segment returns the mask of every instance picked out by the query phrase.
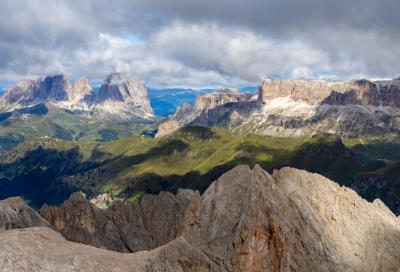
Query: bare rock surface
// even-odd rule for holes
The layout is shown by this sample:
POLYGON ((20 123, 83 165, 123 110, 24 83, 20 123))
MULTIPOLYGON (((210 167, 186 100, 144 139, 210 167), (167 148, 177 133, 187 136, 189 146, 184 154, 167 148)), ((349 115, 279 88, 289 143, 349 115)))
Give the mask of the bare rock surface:
POLYGON ((124 119, 136 118, 147 119, 154 119, 154 114, 147 96, 147 88, 143 83, 129 79, 124 75, 119 73, 115 73, 107 76, 98 93, 94 92, 88 81, 84 78, 80 78, 73 85, 65 74, 49 76, 35 80, 24 80, 20 82, 14 87, 7 90, 4 96, 0 97, 0 112, 11 112, 18 109, 28 108, 36 106, 41 103, 51 104, 55 108, 71 110, 77 114, 90 115, 99 115, 102 117, 124 119))
POLYGON ((30 271, 50 272, 59 271, 77 271, 94 272, 105 271, 120 272, 153 271, 157 272, 168 271, 175 271, 179 272, 190 271, 223 271, 217 268, 211 269, 212 265, 207 257, 189 244, 182 238, 175 240, 167 245, 151 251, 145 251, 132 254, 120 253, 97 248, 82 244, 67 241, 58 233, 48 228, 38 227, 0 232, 0 270, 13 272, 30 271))
POLYGON ((181 190, 175 195, 168 192, 162 192, 158 196, 150 195, 145 195, 139 204, 126 204, 121 202, 117 202, 111 205, 106 213, 99 209, 85 198, 81 193, 75 193, 59 207, 50 207, 46 205, 40 211, 41 215, 69 240, 92 245, 98 247, 121 252, 133 252, 152 249, 163 245, 179 236, 182 231, 184 223, 184 215, 193 197, 199 197, 198 193, 188 190, 181 190))
POLYGON ((28 206, 22 198, 17 197, 13 197, 0 201, 0 231, 2 230, 17 229, 31 227, 51 227, 37 212, 35 212, 32 208, 28 206))
MULTIPOLYGON (((164 122, 160 124, 156 137, 157 138, 162 137, 171 133, 186 125, 190 124, 200 118, 204 118, 204 116, 207 116, 206 119, 212 122, 213 118, 212 117, 208 118, 207 113, 226 106, 229 108, 229 105, 245 102, 251 101, 251 96, 247 94, 241 93, 239 90, 230 88, 220 89, 216 90, 212 93, 200 95, 197 98, 194 106, 188 105, 190 104, 185 104, 181 107, 177 109, 176 113, 170 118, 164 122)), ((221 112, 227 112, 223 110, 217 113, 219 115, 224 114, 221 112)))
POLYGON ((365 79, 361 80, 339 81, 315 80, 264 80, 260 88, 260 97, 264 102, 279 97, 290 97, 297 101, 302 101, 311 104, 320 104, 339 105, 343 106, 350 105, 381 106, 400 107, 400 86, 396 80, 392 82, 374 82, 365 79))
MULTIPOLYGON (((259 88, 257 99, 234 101, 227 103, 207 103, 207 100, 199 104, 204 105, 205 111, 187 110, 179 109, 176 114, 160 125, 157 137, 166 135, 184 126, 223 127, 235 133, 256 133, 274 137, 295 137, 312 136, 324 133, 346 137, 381 136, 390 137, 400 137, 400 83, 398 79, 382 81, 359 80, 341 81, 315 80, 277 80, 269 79, 263 81, 259 88)), ((200 95, 197 101, 202 101, 200 95)))
MULTIPOLYGON (((252 169, 246 166, 238 166, 223 175, 209 187, 202 196, 184 191, 191 197, 183 216, 173 217, 168 220, 159 217, 174 209, 170 206, 146 209, 143 205, 152 207, 154 202, 146 204, 141 201, 141 210, 145 213, 154 215, 146 217, 154 223, 153 233, 166 233, 159 225, 165 222, 165 229, 171 229, 179 223, 181 231, 171 233, 176 238, 152 250, 126 254, 112 252, 84 245, 66 241, 58 234, 46 228, 38 228, 0 232, 0 262, 4 268, 13 271, 32 271, 32 267, 39 271, 65 270, 86 271, 116 271, 399 271, 400 263, 400 227, 398 219, 379 199, 371 203, 363 200, 353 190, 343 187, 319 175, 291 168, 284 168, 274 171, 272 176, 257 165, 252 169)), ((137 239, 147 239, 144 235, 138 234, 137 239)), ((164 199, 164 195, 152 197, 164 199)))
POLYGON ((99 112, 105 114, 116 114, 122 116, 122 117, 132 115, 132 114, 137 116, 149 119, 154 117, 154 114, 147 96, 147 90, 144 83, 128 79, 124 74, 118 73, 113 73, 106 77, 106 78, 102 85, 96 98, 96 104, 95 109, 99 112))

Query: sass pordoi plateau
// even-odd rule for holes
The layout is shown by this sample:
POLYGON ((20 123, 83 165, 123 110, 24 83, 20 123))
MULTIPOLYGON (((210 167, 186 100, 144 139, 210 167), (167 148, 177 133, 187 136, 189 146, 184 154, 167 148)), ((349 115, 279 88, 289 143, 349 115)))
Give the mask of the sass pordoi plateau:
POLYGON ((328 4, 315 0, 234 2, 192 1, 116 1, 107 4, 100 1, 5 1, 0 2, 0 154, 0 272, 57 271, 129 271, 296 272, 321 271, 372 272, 400 271, 400 80, 398 18, 395 12, 400 6, 396 2, 366 0, 361 4, 340 0, 328 4))

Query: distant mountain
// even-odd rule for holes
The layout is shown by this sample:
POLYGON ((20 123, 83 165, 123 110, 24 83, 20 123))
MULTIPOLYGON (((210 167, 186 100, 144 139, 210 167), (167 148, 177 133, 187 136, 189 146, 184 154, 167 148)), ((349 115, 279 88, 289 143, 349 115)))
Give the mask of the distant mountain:
POLYGON ((99 88, 92 88, 85 78, 81 78, 72 84, 66 75, 48 76, 34 80, 23 80, 13 87, 8 89, 0 98, 0 151, 7 150, 28 139, 41 137, 62 139, 73 141, 96 141, 101 142, 115 140, 135 134, 141 134, 155 129, 156 120, 148 98, 146 86, 142 83, 130 80, 123 75, 116 73, 108 76, 99 88))
MULTIPOLYGON (((223 105, 231 105, 231 104, 254 101, 254 94, 245 94, 241 92, 237 89, 227 88, 225 89, 220 89, 210 93, 199 95, 196 99, 195 105, 193 106, 187 103, 183 104, 182 106, 177 109, 176 113, 165 122, 160 125, 156 137, 161 137, 165 135, 169 134, 173 132, 181 127, 191 123, 204 114, 206 114, 209 110, 214 109, 223 105)), ((208 120, 212 122, 212 117, 208 115, 208 120)), ((213 123, 206 126, 212 127, 213 123)))
POLYGON ((14 87, 8 89, 0 99, 0 112, 11 112, 17 109, 32 107, 42 103, 49 104, 53 107, 72 111, 75 114, 88 116, 92 115, 110 119, 146 119, 150 120, 154 118, 154 114, 147 96, 147 89, 143 83, 132 81, 127 78, 122 74, 116 73, 108 76, 100 88, 99 92, 94 92, 86 79, 82 78, 78 80, 72 85, 67 76, 63 75, 48 76, 34 80, 24 80, 20 82, 14 87))
MULTIPOLYGON (((265 80, 260 86, 257 98, 250 101, 234 101, 219 99, 219 103, 215 103, 213 107, 199 108, 190 111, 190 118, 179 109, 176 113, 160 126, 158 136, 165 135, 183 126, 190 126, 223 127, 238 133, 255 133, 272 136, 285 137, 313 136, 325 134, 332 134, 347 137, 380 136, 400 137, 400 79, 380 81, 358 80, 344 81, 306 80, 265 80)), ((199 96, 197 101, 202 101, 202 96, 199 96)))
MULTIPOLYGON (((165 117, 171 115, 176 111, 178 107, 182 107, 184 103, 194 105, 196 101, 197 96, 204 94, 211 93, 216 89, 214 88, 195 89, 185 88, 148 88, 150 103, 154 111, 157 116, 165 117)), ((247 86, 239 88, 243 93, 253 93, 257 92, 258 88, 257 86, 247 86)))

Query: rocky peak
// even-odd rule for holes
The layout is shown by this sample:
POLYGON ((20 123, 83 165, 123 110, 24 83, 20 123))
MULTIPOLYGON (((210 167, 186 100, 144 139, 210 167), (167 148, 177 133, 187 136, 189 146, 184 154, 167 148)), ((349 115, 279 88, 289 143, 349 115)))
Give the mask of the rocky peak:
MULTIPOLYGON (((96 233, 96 225, 88 228, 87 237, 99 237, 103 235, 127 242, 136 241, 130 245, 144 244, 158 237, 177 237, 160 241, 157 248, 132 254, 120 254, 66 241, 45 229, 30 229, 23 231, 0 232, 0 263, 12 264, 27 260, 33 260, 27 269, 47 267, 47 271, 74 266, 79 272, 91 267, 131 269, 126 271, 320 271, 395 271, 400 265, 400 223, 394 214, 378 199, 371 203, 359 197, 353 190, 343 187, 319 175, 287 167, 270 174, 257 165, 252 169, 247 166, 237 166, 212 183, 202 196, 195 192, 186 190, 175 195, 164 193, 157 196, 145 196, 138 206, 133 205, 126 209, 119 205, 110 210, 108 217, 120 230, 114 233, 111 224, 100 225, 101 232, 96 233), (154 235, 150 240, 148 235, 154 235)), ((68 225, 72 234, 75 229, 75 235, 99 218, 97 212, 85 203, 82 196, 71 198, 74 203, 72 211, 55 208, 49 211, 52 215, 52 222, 55 226, 68 225)))
POLYGON ((118 73, 109 75, 101 86, 96 100, 96 104, 100 105, 99 110, 106 112, 113 113, 116 111, 122 113, 124 112, 129 114, 133 114, 143 118, 153 118, 154 114, 147 96, 147 89, 144 83, 127 79, 125 75, 118 73))
POLYGON ((296 101, 301 101, 313 105, 319 104, 338 105, 346 106, 347 105, 355 105, 400 107, 400 87, 395 84, 383 84, 379 82, 372 82, 365 79, 361 80, 341 81, 313 80, 273 80, 269 79, 262 82, 259 91, 259 98, 262 102, 266 103, 276 98, 289 97, 296 101))
POLYGON ((24 105, 33 101, 34 101, 39 94, 40 88, 40 81, 36 80, 23 80, 19 82, 18 82, 16 86, 11 88, 7 90, 2 98, 2 100, 3 104, 7 104, 9 105, 16 104, 20 104, 24 105))
POLYGON ((67 76, 62 74, 58 75, 50 76, 45 77, 42 83, 43 92, 45 96, 44 99, 49 99, 55 101, 65 101, 69 99, 69 95, 72 93, 73 89, 71 84, 67 76))
POLYGON ((147 91, 145 85, 142 83, 130 80, 123 74, 119 73, 114 73, 107 76, 99 91, 99 101, 112 100, 119 101, 123 101, 127 100, 131 98, 147 98, 147 91))
POLYGON ((73 88, 73 92, 70 95, 70 100, 75 101, 79 101, 84 100, 84 99, 94 95, 92 88, 89 83, 87 79, 83 77, 82 77, 76 81, 73 88))
POLYGON ((88 81, 84 78, 78 79, 73 86, 66 75, 58 75, 48 76, 34 80, 24 80, 20 82, 14 87, 6 91, 5 95, 0 98, 0 111, 4 112, 26 107, 31 107, 41 103, 52 102, 53 106, 83 113, 90 112, 112 118, 127 119, 140 117, 141 118, 152 119, 154 115, 148 99, 146 86, 142 83, 127 79, 125 75, 117 73, 108 76, 105 80, 100 89, 98 94, 94 93, 88 81))
POLYGON ((73 89, 66 75, 55 75, 53 76, 48 76, 44 78, 39 78, 36 80, 22 80, 14 87, 7 90, 5 94, 1 99, 0 104, 2 104, 3 110, 32 106, 47 101, 64 101, 68 100, 69 96, 73 89))
POLYGON ((126 204, 118 201, 112 204, 108 209, 106 213, 87 200, 83 194, 79 193, 75 193, 59 207, 50 207, 46 205, 42 207, 40 212, 43 217, 49 222, 69 240, 89 244, 98 247, 121 252, 133 252, 152 249, 165 244, 179 236, 183 229, 184 223, 184 215, 189 205, 193 198, 199 198, 199 194, 189 190, 179 190, 176 195, 167 192, 163 192, 156 196, 146 194, 138 204, 126 204))
POLYGON ((114 85, 118 85, 122 83, 124 83, 128 81, 126 74, 122 73, 111 73, 105 78, 104 83, 105 84, 114 85))
POLYGON ((240 90, 231 88, 225 88, 223 89, 218 89, 211 93, 207 94, 199 95, 196 100, 195 105, 195 111, 206 111, 227 103, 244 101, 249 99, 247 95, 240 92, 240 90))
POLYGON ((47 227, 51 226, 38 214, 30 207, 26 203, 22 198, 18 197, 13 197, 0 201, 0 231, 2 230, 17 229, 31 227, 40 227, 38 226, 47 227))
MULTIPOLYGON (((194 107, 188 105, 184 105, 180 108, 178 108, 175 114, 165 122, 160 125, 157 133, 156 138, 167 135, 196 120, 196 118, 207 116, 206 118, 213 116, 217 116, 225 114, 228 109, 223 109, 223 112, 217 110, 221 107, 230 103, 237 105, 241 102, 248 102, 253 99, 251 96, 240 92, 240 90, 231 88, 226 88, 222 89, 218 89, 211 93, 198 95, 194 107), (209 117, 208 113, 213 110, 216 110, 209 117)), ((213 124, 213 120, 206 120, 213 124)), ((194 124, 202 126, 204 124, 194 124)))

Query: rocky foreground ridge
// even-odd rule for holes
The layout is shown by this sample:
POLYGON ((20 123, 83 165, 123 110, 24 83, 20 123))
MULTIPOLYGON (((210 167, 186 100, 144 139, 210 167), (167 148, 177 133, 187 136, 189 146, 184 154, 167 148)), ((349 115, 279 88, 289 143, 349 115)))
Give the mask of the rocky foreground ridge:
POLYGON ((39 214, 26 204, 22 198, 17 197, 13 197, 0 201, 0 230, 21 229, 31 227, 51 227, 49 223, 42 218, 39 214))
MULTIPOLYGON (((201 110, 192 111, 189 119, 179 111, 167 121, 160 125, 157 136, 163 136, 170 133, 180 127, 196 125, 211 127, 219 126, 240 133, 257 133, 272 136, 311 136, 321 134, 334 134, 346 137, 377 136, 392 136, 396 137, 400 135, 400 79, 381 81, 360 80, 342 81, 310 80, 276 80, 268 79, 261 83, 256 101, 232 101, 216 104, 212 107, 207 107, 201 110)), ((201 96, 197 99, 201 100, 201 96)))
POLYGON ((137 205, 118 203, 105 214, 76 194, 61 207, 44 207, 41 212, 60 232, 71 240, 76 239, 83 233, 102 238, 103 244, 98 244, 99 239, 82 241, 102 248, 111 248, 115 245, 106 241, 122 241, 122 246, 136 253, 120 253, 68 241, 50 228, 40 227, 17 230, 0 231, 0 269, 7 271, 226 271, 397 271, 400 266, 400 224, 394 214, 379 200, 370 203, 362 199, 352 190, 338 185, 322 176, 291 168, 277 170, 271 175, 258 166, 251 169, 246 166, 238 166, 220 177, 202 194, 185 189, 176 195, 165 193, 155 196, 146 196, 137 205), (102 221, 105 225, 96 225, 102 221))
POLYGON ((59 75, 49 76, 32 80, 24 80, 20 82, 14 87, 10 88, 6 92, 0 99, 0 112, 10 112, 17 109, 28 108, 32 107, 45 103, 50 103, 52 106, 73 111, 78 114, 111 116, 125 118, 138 117, 148 119, 154 118, 153 111, 147 98, 147 90, 144 84, 128 79, 123 74, 115 73, 108 76, 102 84, 98 93, 94 91, 86 79, 82 78, 72 84, 66 75, 59 75))

